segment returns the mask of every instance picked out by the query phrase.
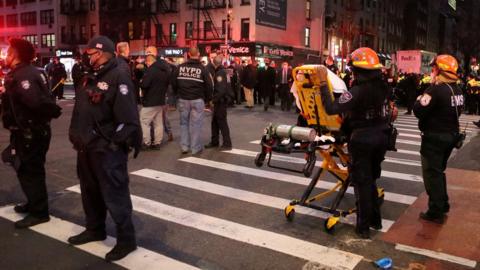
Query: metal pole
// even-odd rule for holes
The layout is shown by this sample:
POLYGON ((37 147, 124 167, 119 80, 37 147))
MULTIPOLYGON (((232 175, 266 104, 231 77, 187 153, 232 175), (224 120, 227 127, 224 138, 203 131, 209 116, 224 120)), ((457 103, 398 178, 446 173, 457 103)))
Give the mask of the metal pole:
POLYGON ((230 17, 229 10, 229 0, 226 0, 226 16, 227 16, 225 24, 225 46, 227 49, 226 48, 224 53, 225 57, 225 60, 227 60, 228 54, 228 40, 229 32, 230 22, 229 20, 231 16, 230 17))

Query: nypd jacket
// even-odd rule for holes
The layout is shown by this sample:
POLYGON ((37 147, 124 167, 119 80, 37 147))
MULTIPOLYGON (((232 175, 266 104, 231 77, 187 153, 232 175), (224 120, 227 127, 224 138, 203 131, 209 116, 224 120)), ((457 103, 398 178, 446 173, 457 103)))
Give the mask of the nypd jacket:
POLYGON ((212 78, 210 74, 200 61, 195 59, 190 59, 185 63, 181 64, 176 70, 173 77, 172 83, 172 87, 175 94, 181 99, 189 100, 202 99, 207 103, 212 99, 213 85, 212 78))
POLYGON ((23 130, 30 129, 34 129, 47 123, 54 117, 60 116, 60 109, 55 103, 52 97, 45 74, 30 64, 19 64, 10 71, 5 78, 5 92, 2 96, 2 118, 4 127, 11 130, 18 129, 23 130))
POLYGON ((464 103, 464 97, 461 91, 455 83, 449 83, 450 87, 445 83, 431 85, 423 95, 418 98, 414 105, 413 111, 415 115, 419 120, 419 129, 423 132, 439 132, 454 133, 459 132, 459 122, 457 116, 457 110, 460 117, 464 103), (454 94, 452 96, 452 89, 454 94))
POLYGON ((139 127, 139 119, 132 82, 129 75, 124 71, 117 67, 117 63, 116 59, 112 59, 97 70, 91 72, 83 78, 82 87, 75 90, 76 97, 69 130, 69 138, 76 150, 89 150, 100 151, 108 149, 112 144, 120 146, 130 146, 135 144, 138 137, 139 127))
POLYGON ((164 60, 158 60, 147 68, 140 82, 140 86, 142 90, 143 95, 142 102, 143 106, 148 107, 156 106, 165 105, 165 99, 167 90, 170 82, 171 68, 164 60))

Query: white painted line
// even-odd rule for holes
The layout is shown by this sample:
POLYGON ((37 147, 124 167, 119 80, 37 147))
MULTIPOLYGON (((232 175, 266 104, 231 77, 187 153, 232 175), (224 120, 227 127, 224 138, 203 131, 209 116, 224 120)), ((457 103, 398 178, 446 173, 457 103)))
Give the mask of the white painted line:
MULTIPOLYGON (((193 164, 234 172, 258 177, 262 178, 266 178, 278 181, 296 184, 306 186, 308 186, 310 179, 293 175, 285 174, 241 166, 198 158, 193 157, 178 159, 181 161, 193 164)), ((408 205, 412 204, 416 199, 416 197, 407 195, 385 192, 385 200, 408 205)), ((335 183, 319 180, 316 187, 322 189, 328 190, 334 187, 335 183)), ((349 187, 346 193, 354 194, 353 188, 349 187)))
MULTIPOLYGON (((320 265, 337 269, 354 269, 358 263, 362 260, 362 256, 332 248, 309 242, 292 237, 260 229, 202 214, 168 205, 137 196, 131 195, 134 210, 141 213, 160 219, 175 223, 219 236, 282 253, 304 259, 310 261, 318 262, 320 265)), ((73 192, 80 193, 80 187, 78 185, 66 189, 73 192)), ((173 268, 163 268, 157 267, 157 269, 175 269, 173 268)))
POLYGON ((398 127, 396 127, 398 131, 414 132, 416 132, 421 133, 421 132, 418 128, 416 129, 410 129, 398 127))
MULTIPOLYGON (((475 115, 462 114, 460 117, 460 120, 467 121, 467 120, 471 120, 475 121, 480 119, 480 117, 475 115)), ((399 111, 398 119, 400 119, 404 118, 408 119, 419 120, 413 115, 407 115, 401 114, 399 111)))
POLYGON ((399 153, 411 155, 420 156, 420 152, 419 151, 415 151, 400 149, 399 149, 395 152, 399 153))
POLYGON ((417 138, 421 138, 421 135, 414 134, 410 134, 401 132, 399 132, 398 136, 402 137, 417 138))
MULTIPOLYGON (((394 126, 407 127, 414 128, 418 128, 418 125, 413 125, 413 123, 411 124, 408 122, 403 122, 402 124, 402 121, 396 121, 394 124, 394 126)), ((480 130, 476 129, 468 128, 465 130, 468 132, 477 132, 480 130)), ((464 126, 462 124, 461 129, 462 130, 464 130, 464 126)))
MULTIPOLYGON (((414 124, 418 124, 418 119, 399 118, 397 118, 397 121, 409 123, 414 124)), ((472 121, 467 120, 463 119, 460 119, 460 124, 463 125, 467 124, 467 122, 470 127, 470 125, 474 126, 473 125, 472 121)))
MULTIPOLYGON (((383 170, 381 176, 384 177, 402 180, 417 182, 423 182, 423 178, 421 176, 409 174, 394 172, 383 170)), ((272 155, 272 159, 274 160, 291 163, 301 164, 305 164, 305 160, 301 158, 298 158, 281 155, 272 155)), ((226 153, 245 156, 251 157, 255 157, 258 152, 251 151, 239 149, 231 149, 233 150, 224 151, 222 152, 226 153)), ((321 167, 322 161, 317 161, 316 164, 317 167, 321 167)), ((341 164, 337 164, 338 166, 343 167, 341 164)), ((418 162, 416 166, 421 166, 418 162)), ((404 162, 401 160, 397 163, 404 162)), ((398 162, 393 162, 396 163, 398 162)))
POLYGON ((432 258, 450 262, 461 265, 473 268, 475 268, 477 264, 475 261, 468 259, 440 252, 433 251, 409 246, 400 244, 396 244, 395 248, 400 251, 408 252, 411 253, 418 254, 432 258))
MULTIPOLYGON (((123 259, 115 262, 114 263, 128 269, 140 269, 144 270, 167 269, 192 270, 200 269, 146 249, 139 247, 133 252, 123 259)), ((30 229, 38 233, 68 244, 67 239, 71 236, 79 233, 83 231, 83 227, 67 221, 51 216, 51 221, 31 227, 30 229)), ((88 243, 74 247, 91 254, 102 258, 112 249, 116 242, 115 238, 108 236, 106 240, 102 242, 101 241, 88 243)), ((0 208, 0 216, 14 222, 21 219, 22 215, 15 213, 12 206, 0 208)))
MULTIPOLYGON (((420 155, 419 151, 415 151, 399 149, 395 152, 399 153, 412 155, 419 156, 420 156, 420 155)), ((251 144, 255 144, 259 145, 261 141, 262 140, 255 140, 250 142, 251 144)), ((410 142, 414 142, 412 141, 407 141, 410 142)), ((398 138, 397 141, 398 143, 398 138)), ((416 143, 415 141, 414 143, 416 143)), ((419 143, 418 145, 420 145, 419 143)))
POLYGON ((397 138, 396 142, 398 143, 412 145, 420 146, 421 144, 421 142, 408 140, 399 139, 397 138))
MULTIPOLYGON (((162 182, 167 183, 218 195, 229 198, 260 205, 281 210, 283 211, 285 207, 289 205, 290 201, 286 199, 243 190, 216 184, 191 178, 171 174, 149 169, 144 169, 130 173, 131 174, 162 182)), ((296 213, 307 215, 324 219, 326 219, 331 216, 331 214, 305 207, 301 206, 296 206, 295 209, 296 213)), ((352 225, 356 225, 356 215, 352 214, 342 219, 342 222, 352 225)), ((387 232, 394 222, 394 221, 382 219, 382 223, 383 227, 382 232, 387 232)))

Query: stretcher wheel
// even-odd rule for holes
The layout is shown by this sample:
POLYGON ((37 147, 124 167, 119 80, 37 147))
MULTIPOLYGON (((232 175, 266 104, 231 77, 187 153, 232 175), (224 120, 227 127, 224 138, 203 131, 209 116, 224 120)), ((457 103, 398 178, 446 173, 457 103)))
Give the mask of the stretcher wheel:
POLYGON ((264 153, 258 153, 256 156, 255 161, 255 165, 258 167, 262 167, 265 159, 266 158, 266 154, 264 153))
POLYGON ((332 234, 335 232, 335 227, 338 222, 340 218, 338 217, 332 216, 328 218, 327 218, 324 223, 324 227, 327 233, 332 234))
POLYGON ((313 155, 314 156, 310 157, 304 167, 303 172, 305 177, 310 177, 312 174, 315 167, 316 161, 316 157, 313 155))
POLYGON ((284 212, 286 219, 291 222, 291 220, 292 222, 295 216, 295 210, 293 206, 289 205, 286 208, 285 206, 284 212))

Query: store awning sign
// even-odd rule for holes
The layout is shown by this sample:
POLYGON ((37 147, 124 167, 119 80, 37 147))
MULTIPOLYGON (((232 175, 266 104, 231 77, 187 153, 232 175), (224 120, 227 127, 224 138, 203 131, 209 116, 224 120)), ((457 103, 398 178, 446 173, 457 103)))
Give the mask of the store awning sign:
POLYGON ((73 57, 73 53, 74 54, 72 50, 63 50, 57 49, 55 52, 55 56, 58 57, 73 57))
POLYGON ((256 24, 270 27, 275 28, 286 30, 287 16, 287 0, 257 0, 256 5, 256 24))

